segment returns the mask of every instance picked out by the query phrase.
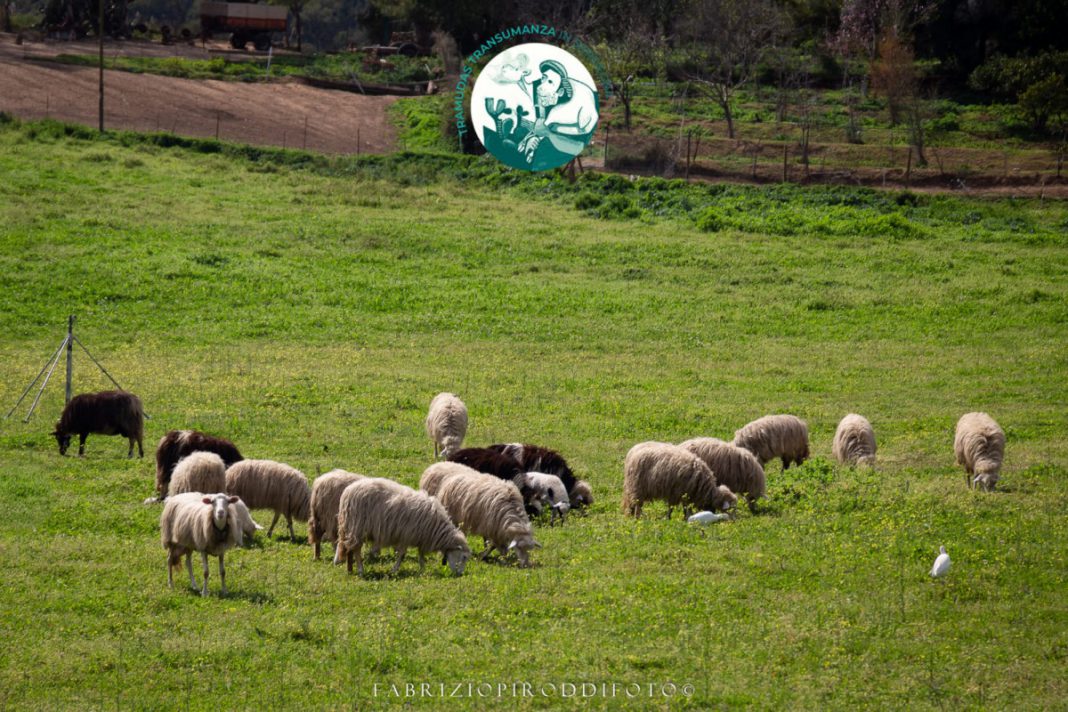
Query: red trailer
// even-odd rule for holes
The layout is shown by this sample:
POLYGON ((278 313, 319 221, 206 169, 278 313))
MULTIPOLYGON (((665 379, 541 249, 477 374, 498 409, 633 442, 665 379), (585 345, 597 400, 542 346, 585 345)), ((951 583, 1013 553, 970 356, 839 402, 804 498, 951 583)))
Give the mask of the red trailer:
POLYGON ((265 51, 271 47, 271 32, 286 32, 288 11, 286 7, 248 2, 217 2, 202 0, 200 12, 202 35, 205 39, 213 34, 231 32, 230 43, 236 49, 244 49, 247 43, 251 41, 257 50, 265 51))

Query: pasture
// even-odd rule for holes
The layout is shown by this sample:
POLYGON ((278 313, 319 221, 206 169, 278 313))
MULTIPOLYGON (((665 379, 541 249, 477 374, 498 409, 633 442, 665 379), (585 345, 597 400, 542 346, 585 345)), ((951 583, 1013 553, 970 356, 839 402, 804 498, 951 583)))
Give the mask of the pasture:
MULTIPOLYGON (((576 207, 575 188, 558 179, 519 187, 388 169, 375 162, 299 166, 294 154, 237 157, 130 139, 92 140, 50 124, 0 124, 0 400, 6 412, 61 339, 68 313, 77 314, 77 335, 147 410, 145 459, 126 460, 123 439, 90 435, 84 459, 60 457, 49 433, 63 405, 62 386, 53 381, 28 425, 21 410, 0 425, 0 709, 361 709, 400 706, 488 709, 504 702, 526 708, 568 707, 593 683, 593 708, 939 708, 1052 709, 1068 700, 1068 208, 1063 203, 912 196, 899 204, 869 190, 849 193, 848 213, 827 208, 825 192, 796 189, 773 211, 759 188, 733 195, 656 183, 663 196, 683 195, 697 221, 632 200, 635 210, 597 212, 614 197, 576 207), (283 460, 312 476, 336 467, 415 484, 433 455, 422 425, 430 399, 442 389, 459 393, 471 411, 467 445, 520 440, 556 447, 594 488, 595 507, 560 527, 538 526, 534 569, 473 561, 458 579, 432 558, 422 576, 411 556, 395 578, 377 561, 364 581, 311 556, 310 548, 278 534, 227 556, 228 597, 220 599, 214 559, 210 598, 168 587, 158 525, 161 507, 141 504, 152 493, 155 443, 169 429, 190 427, 231 438, 247 456, 283 460), (769 495, 760 512, 698 530, 652 503, 638 522, 620 513, 623 456, 634 442, 730 435, 746 422, 773 411, 795 413, 810 424, 813 460, 786 472, 768 464, 769 495), (952 432, 958 416, 973 409, 992 413, 1009 438, 998 493, 971 492, 953 461, 952 432), (880 444, 875 471, 835 467, 829 456, 834 427, 848 411, 870 418, 880 444), (927 576, 940 544, 954 560, 945 580, 927 576), (768 216, 798 217, 789 232, 756 230, 768 216), (818 229, 830 211, 840 228, 818 229)), ((83 354, 75 354, 76 391, 100 390, 108 385, 83 354)))

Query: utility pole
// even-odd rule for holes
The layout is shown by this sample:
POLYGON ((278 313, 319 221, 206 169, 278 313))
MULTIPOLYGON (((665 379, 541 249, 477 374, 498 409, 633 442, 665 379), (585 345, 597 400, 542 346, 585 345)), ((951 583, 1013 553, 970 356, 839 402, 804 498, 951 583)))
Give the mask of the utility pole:
POLYGON ((73 352, 73 345, 74 341, 73 334, 73 324, 75 319, 74 315, 70 315, 68 323, 68 332, 66 342, 67 357, 66 368, 66 377, 65 404, 69 403, 72 397, 72 374, 73 352))
MULTIPOLYGON (((104 28, 105 12, 104 10, 105 0, 98 0, 98 28, 99 50, 99 130, 101 133, 105 131, 104 116, 104 28)), ((68 380, 68 402, 70 397, 69 390, 69 377, 68 380)))

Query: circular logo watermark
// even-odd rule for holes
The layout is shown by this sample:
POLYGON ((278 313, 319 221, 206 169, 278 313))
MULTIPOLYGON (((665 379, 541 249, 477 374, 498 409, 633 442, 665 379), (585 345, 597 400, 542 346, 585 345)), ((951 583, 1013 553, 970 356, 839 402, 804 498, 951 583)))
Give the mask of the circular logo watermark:
POLYGON ((472 91, 471 116, 476 134, 488 152, 510 167, 533 171, 548 170, 566 164, 580 154, 593 137, 599 115, 599 97, 593 77, 581 61, 565 49, 544 43, 527 43, 512 47, 494 57, 479 74, 472 91))

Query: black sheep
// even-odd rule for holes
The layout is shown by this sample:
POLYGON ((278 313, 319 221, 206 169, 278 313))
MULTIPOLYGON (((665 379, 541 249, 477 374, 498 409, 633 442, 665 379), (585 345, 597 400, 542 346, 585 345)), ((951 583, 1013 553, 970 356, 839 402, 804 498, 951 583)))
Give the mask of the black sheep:
POLYGON ((490 445, 487 449, 507 455, 517 461, 524 472, 538 472, 557 476, 570 494, 576 482, 576 477, 563 457, 555 451, 544 447, 528 444, 511 443, 490 445))
POLYGON ((133 458, 133 449, 135 441, 143 458, 143 408, 140 399, 134 394, 124 391, 106 391, 77 395, 66 405, 53 433, 62 455, 66 453, 73 434, 78 434, 80 438, 78 456, 84 456, 84 446, 88 434, 119 435, 129 440, 128 457, 133 458))

